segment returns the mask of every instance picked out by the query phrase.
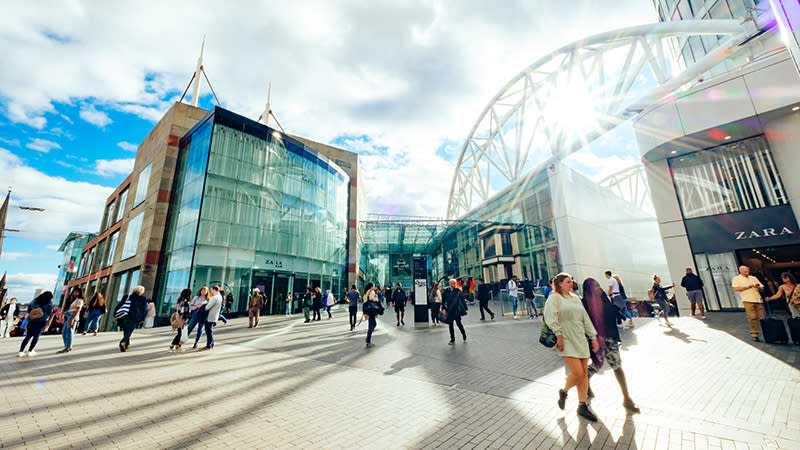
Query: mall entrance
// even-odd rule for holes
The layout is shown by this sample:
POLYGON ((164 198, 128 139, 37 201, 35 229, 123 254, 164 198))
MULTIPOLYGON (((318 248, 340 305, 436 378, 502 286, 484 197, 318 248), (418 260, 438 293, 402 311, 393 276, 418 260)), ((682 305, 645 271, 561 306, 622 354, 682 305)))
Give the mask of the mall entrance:
MULTIPOLYGON (((706 308, 713 311, 718 310, 742 310, 741 302, 738 294, 731 287, 733 278, 738 275, 738 266, 743 265, 750 267, 751 274, 759 279, 765 287, 762 297, 766 298, 774 294, 781 283, 780 273, 789 272, 797 279, 800 275, 800 245, 786 245, 734 250, 727 252, 694 254, 698 274, 704 282, 706 308)), ((781 300, 771 303, 774 312, 780 312, 785 310, 785 301, 781 300)))

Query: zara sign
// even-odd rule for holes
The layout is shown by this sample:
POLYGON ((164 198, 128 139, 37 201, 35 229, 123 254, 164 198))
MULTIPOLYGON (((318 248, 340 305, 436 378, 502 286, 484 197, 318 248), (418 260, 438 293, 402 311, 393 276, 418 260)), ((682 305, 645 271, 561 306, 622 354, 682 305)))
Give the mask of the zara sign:
POLYGON ((800 243, 800 231, 790 205, 778 206, 698 218, 686 219, 685 223, 688 237, 694 253, 720 252, 746 248, 796 244, 800 243))

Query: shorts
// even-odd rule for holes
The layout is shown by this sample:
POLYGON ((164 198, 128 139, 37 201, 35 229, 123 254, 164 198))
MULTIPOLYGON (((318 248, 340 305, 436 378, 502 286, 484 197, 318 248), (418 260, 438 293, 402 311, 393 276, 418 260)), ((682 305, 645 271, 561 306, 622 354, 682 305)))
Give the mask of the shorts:
POLYGON ((703 290, 689 290, 691 291, 687 291, 687 295, 691 303, 695 304, 696 303, 702 303, 703 299, 703 290))
POLYGON ((404 303, 402 304, 395 304, 395 308, 394 308, 396 313, 404 312, 405 308, 405 304, 404 303))
POLYGON ((613 370, 621 368, 621 359, 619 346, 619 342, 613 339, 609 338, 604 338, 605 348, 605 352, 604 356, 606 364, 613 370))

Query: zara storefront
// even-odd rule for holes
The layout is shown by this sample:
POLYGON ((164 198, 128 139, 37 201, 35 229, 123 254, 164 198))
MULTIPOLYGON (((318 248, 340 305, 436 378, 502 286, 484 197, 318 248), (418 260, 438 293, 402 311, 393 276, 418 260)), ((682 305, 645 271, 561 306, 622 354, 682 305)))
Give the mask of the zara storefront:
POLYGON ((267 313, 284 313, 286 295, 304 291, 307 286, 340 292, 346 280, 349 176, 330 159, 290 136, 221 108, 216 107, 181 139, 168 217, 164 249, 157 283, 158 315, 167 315, 180 291, 188 285, 195 293, 201 286, 217 284, 234 296, 233 312, 247 311, 248 293, 256 287, 267 294, 267 313))
MULTIPOLYGON (((706 300, 711 310, 737 309, 741 307, 739 297, 730 287, 739 265, 748 265, 766 286, 765 295, 772 295, 780 281, 779 273, 788 272, 800 277, 800 233, 796 219, 800 205, 800 152, 797 147, 800 140, 800 79, 788 52, 779 48, 764 53, 739 69, 698 83, 689 90, 645 110, 635 121, 638 144, 646 170, 669 267, 669 277, 664 281, 679 284, 686 268, 694 268, 704 281, 706 300)), ((682 306, 688 306, 685 290, 678 288, 675 293, 682 306)))

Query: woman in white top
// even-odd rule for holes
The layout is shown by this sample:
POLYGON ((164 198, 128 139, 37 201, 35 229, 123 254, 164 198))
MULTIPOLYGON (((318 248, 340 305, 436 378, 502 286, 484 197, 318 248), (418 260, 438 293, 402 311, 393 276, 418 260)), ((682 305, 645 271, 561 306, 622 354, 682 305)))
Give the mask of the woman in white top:
POLYGON ((186 336, 189 336, 195 326, 200 325, 198 328, 195 341, 193 348, 197 348, 197 343, 201 337, 203 326, 200 322, 198 315, 198 310, 203 304, 207 303, 210 297, 210 293, 207 286, 202 286, 192 301, 190 307, 192 314, 187 330, 186 336))
POLYGON ((564 388, 559 390, 558 407, 564 409, 568 391, 573 387, 577 387, 579 402, 577 413, 591 421, 596 421, 597 417, 586 404, 588 388, 588 374, 587 370, 590 353, 587 338, 591 339, 592 351, 599 351, 599 345, 596 337, 597 333, 580 299, 572 292, 574 281, 570 275, 565 273, 560 273, 554 279, 552 292, 548 298, 544 310, 544 319, 547 325, 557 338, 556 349, 558 354, 562 357, 570 372, 566 380, 564 388))
POLYGON ((155 307, 153 299, 148 298, 147 303, 148 307, 144 324, 144 328, 153 328, 154 324, 154 319, 156 314, 155 307))
POLYGON ((85 303, 83 292, 79 287, 74 287, 65 305, 67 311, 62 331, 62 337, 64 344, 64 348, 56 353, 66 353, 71 351, 72 342, 78 321, 79 314, 85 303))
POLYGON ((434 281, 432 286, 430 295, 431 313, 433 325, 434 326, 441 324, 438 317, 441 309, 442 300, 442 296, 439 283, 434 281))

